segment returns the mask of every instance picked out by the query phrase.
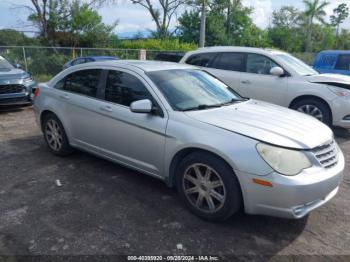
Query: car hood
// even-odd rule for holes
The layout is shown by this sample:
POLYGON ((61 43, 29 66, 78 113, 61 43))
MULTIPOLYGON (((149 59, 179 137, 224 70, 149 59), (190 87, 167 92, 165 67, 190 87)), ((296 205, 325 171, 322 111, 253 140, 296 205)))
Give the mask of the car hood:
POLYGON ((348 86, 349 86, 350 89, 350 76, 337 74, 319 74, 315 75, 309 76, 304 77, 310 82, 314 83, 331 84, 329 85, 336 84, 342 84, 339 86, 342 87, 341 85, 348 86))
POLYGON ((321 122, 314 118, 296 111, 275 105, 260 101, 250 100, 245 102, 223 107, 204 110, 190 111, 184 113, 192 118, 211 125, 250 137, 257 140, 284 147, 299 149, 311 149, 328 142, 333 138, 333 134, 329 127, 328 127, 321 122))
POLYGON ((2 80, 19 79, 24 78, 28 76, 28 73, 20 69, 12 69, 8 71, 1 71, 0 69, 0 79, 2 80))

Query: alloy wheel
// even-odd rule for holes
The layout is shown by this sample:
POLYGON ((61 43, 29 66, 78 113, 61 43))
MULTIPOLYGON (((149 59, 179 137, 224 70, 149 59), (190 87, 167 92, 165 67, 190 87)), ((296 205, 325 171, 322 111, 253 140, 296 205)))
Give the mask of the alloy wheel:
POLYGON ((226 199, 226 195, 225 186, 221 178, 213 168, 203 164, 197 163, 193 164, 186 169, 183 178, 183 190, 186 197, 193 206, 203 212, 209 213, 213 213, 218 211, 224 204, 226 199))
POLYGON ((62 148, 63 142, 63 136, 62 131, 58 123, 53 119, 51 119, 47 121, 45 128, 45 135, 48 143, 52 150, 53 149, 54 151, 58 151, 62 148))
POLYGON ((323 114, 321 110, 317 107, 313 105, 303 105, 299 107, 298 106, 297 111, 310 115, 311 116, 312 116, 321 121, 323 121, 323 114))

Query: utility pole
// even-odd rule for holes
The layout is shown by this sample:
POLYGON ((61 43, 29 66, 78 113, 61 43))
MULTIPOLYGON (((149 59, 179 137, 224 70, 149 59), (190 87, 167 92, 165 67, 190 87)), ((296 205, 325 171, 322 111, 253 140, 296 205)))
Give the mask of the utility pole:
POLYGON ((200 32, 199 47, 204 47, 205 45, 205 32, 206 14, 206 0, 202 0, 201 14, 200 27, 200 32))

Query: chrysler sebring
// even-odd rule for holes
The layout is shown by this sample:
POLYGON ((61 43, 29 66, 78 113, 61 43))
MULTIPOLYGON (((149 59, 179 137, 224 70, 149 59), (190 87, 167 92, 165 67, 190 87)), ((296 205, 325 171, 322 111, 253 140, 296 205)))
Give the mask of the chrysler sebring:
POLYGON ((35 93, 35 113, 48 147, 54 154, 63 156, 69 154, 75 147, 163 180, 170 186, 176 188, 184 204, 195 214, 205 219, 214 221, 226 219, 242 208, 249 214, 263 214, 291 218, 301 218, 336 195, 341 181, 344 167, 344 157, 328 127, 313 117, 285 108, 267 103, 243 98, 222 82, 209 74, 191 66, 164 62, 138 61, 120 61, 90 63, 74 66, 60 73, 47 83, 41 85, 35 93))

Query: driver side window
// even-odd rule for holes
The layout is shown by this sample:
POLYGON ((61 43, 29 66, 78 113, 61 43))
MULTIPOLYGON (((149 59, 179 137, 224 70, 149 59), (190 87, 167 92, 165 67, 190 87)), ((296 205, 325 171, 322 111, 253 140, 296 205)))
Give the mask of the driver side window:
POLYGON ((154 103, 152 96, 147 89, 139 79, 132 75, 121 71, 111 70, 108 73, 106 86, 105 91, 105 100, 111 102, 129 107, 131 103, 138 100, 147 99, 151 100, 154 103))
POLYGON ((278 65, 272 61, 272 60, 265 56, 256 54, 248 54, 247 57, 246 72, 249 73, 259 74, 266 75, 270 75, 270 71, 273 67, 277 67, 278 65))

